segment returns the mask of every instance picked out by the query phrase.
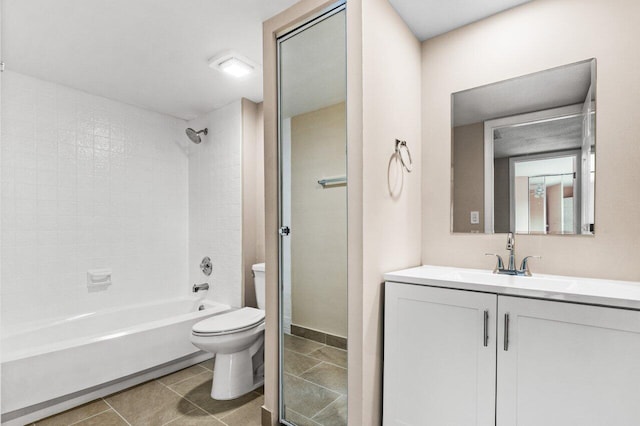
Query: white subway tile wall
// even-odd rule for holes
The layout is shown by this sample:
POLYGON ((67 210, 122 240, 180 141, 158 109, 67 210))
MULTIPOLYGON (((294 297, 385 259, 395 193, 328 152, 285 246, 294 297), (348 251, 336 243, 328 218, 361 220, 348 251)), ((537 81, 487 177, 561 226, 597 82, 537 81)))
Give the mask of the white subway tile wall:
POLYGON ((210 282, 211 286, 208 298, 237 307, 242 306, 242 187, 241 183, 242 171, 241 155, 242 143, 242 103, 238 101, 188 122, 188 126, 198 130, 208 128, 208 135, 202 137, 202 143, 198 145, 192 144, 189 149, 189 270, 192 283, 210 282), (200 262, 205 255, 211 257, 214 271, 210 277, 206 277, 199 268, 200 262))
POLYGON ((2 319, 5 331, 13 325, 62 317, 118 306, 188 294, 188 141, 184 133, 186 121, 145 110, 6 70, 2 83, 2 157, 1 161, 2 229, 2 319), (112 268, 113 284, 102 291, 89 291, 86 285, 86 272, 92 268, 112 268))

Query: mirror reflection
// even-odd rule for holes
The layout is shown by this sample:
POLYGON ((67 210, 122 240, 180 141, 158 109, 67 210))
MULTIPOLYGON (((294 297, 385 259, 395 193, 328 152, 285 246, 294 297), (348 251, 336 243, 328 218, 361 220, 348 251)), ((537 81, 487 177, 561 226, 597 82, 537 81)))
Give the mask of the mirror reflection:
POLYGON ((515 232, 520 234, 589 235, 594 234, 595 152, 595 59, 594 59, 452 94, 452 139, 453 197, 452 232, 491 233, 515 232))
POLYGON ((303 425, 311 424, 332 425, 347 425, 347 181, 346 158, 346 84, 345 10, 341 7, 279 39, 279 111, 281 244, 280 248, 281 322, 281 419, 284 424, 303 425))

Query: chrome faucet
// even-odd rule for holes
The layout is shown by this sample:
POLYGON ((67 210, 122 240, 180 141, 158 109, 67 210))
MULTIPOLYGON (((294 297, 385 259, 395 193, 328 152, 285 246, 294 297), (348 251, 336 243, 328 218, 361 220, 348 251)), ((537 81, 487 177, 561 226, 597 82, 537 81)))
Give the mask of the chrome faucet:
POLYGON ((209 288, 209 284, 207 283, 203 283, 201 284, 194 284, 192 288, 192 290, 195 294, 196 293, 201 290, 208 290, 209 288))
POLYGON ((497 263, 492 273, 510 275, 531 276, 532 274, 529 268, 529 259, 532 258, 541 259, 541 256, 527 256, 523 258, 520 268, 516 270, 515 237, 513 233, 509 231, 508 235, 506 248, 509 252, 509 259, 507 268, 504 267, 504 263, 502 258, 499 254, 489 253, 485 253, 485 255, 493 256, 497 256, 497 263))

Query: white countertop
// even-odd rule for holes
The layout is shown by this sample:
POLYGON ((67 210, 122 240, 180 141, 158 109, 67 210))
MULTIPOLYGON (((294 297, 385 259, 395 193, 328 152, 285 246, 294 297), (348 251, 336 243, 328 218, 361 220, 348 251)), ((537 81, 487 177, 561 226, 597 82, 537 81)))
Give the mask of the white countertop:
POLYGON ((418 267, 392 272, 384 274, 385 281, 468 290, 514 296, 530 297, 560 301, 634 309, 640 310, 640 282, 623 281, 539 274, 535 274, 531 277, 494 274, 489 270, 485 270, 425 265, 418 267))

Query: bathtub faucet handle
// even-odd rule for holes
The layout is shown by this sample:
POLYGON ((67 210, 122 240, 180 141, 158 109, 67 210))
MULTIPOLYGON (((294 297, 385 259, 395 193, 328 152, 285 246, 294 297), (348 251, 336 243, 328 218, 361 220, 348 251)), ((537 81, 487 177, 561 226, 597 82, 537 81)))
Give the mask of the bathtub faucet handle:
POLYGON ((209 284, 207 283, 203 283, 201 284, 194 284, 192 288, 192 290, 195 294, 196 293, 201 290, 208 290, 209 288, 209 284))

